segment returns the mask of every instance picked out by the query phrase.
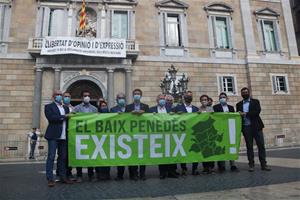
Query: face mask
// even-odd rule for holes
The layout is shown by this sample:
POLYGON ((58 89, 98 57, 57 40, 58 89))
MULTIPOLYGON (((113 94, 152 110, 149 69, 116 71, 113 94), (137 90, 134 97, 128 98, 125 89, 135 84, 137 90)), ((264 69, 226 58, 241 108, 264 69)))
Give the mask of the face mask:
POLYGON ((126 106, 125 105, 125 99, 118 99, 118 105, 122 107, 126 106))
POLYGON ((134 97, 133 97, 135 102, 139 102, 141 98, 141 96, 139 95, 134 95, 134 97))
POLYGON ((63 101, 65 105, 66 104, 70 104, 70 97, 64 97, 63 101))
POLYGON ((186 96, 185 95, 184 99, 186 103, 191 103, 193 98, 191 97, 193 96, 188 96, 190 95, 186 96))
POLYGON ((160 99, 159 102, 158 102, 161 107, 164 107, 166 104, 166 100, 164 99, 160 99))
POLYGON ((242 98, 245 100, 249 99, 249 94, 245 94, 241 96, 243 97, 242 98))
POLYGON ((55 96, 55 100, 57 103, 61 103, 62 99, 62 96, 61 95, 57 95, 55 96))
POLYGON ((90 102, 90 98, 91 97, 88 96, 84 97, 83 101, 84 99, 84 103, 86 103, 86 104, 90 102))
POLYGON ((227 101, 226 98, 221 98, 219 101, 220 103, 224 105, 224 103, 225 105, 227 101))
POLYGON ((208 105, 208 101, 201 101, 202 106, 206 107, 208 105))

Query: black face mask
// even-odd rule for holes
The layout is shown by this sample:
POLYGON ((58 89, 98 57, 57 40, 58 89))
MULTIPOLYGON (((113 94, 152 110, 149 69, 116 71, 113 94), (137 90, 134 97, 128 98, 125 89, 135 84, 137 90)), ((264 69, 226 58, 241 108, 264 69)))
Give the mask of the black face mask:
POLYGON ((184 99, 186 103, 191 103, 193 99, 192 96, 191 96, 187 95, 189 96, 184 96, 184 99))
POLYGON ((246 94, 242 95, 242 98, 245 100, 249 99, 250 95, 249 97, 249 94, 246 94))

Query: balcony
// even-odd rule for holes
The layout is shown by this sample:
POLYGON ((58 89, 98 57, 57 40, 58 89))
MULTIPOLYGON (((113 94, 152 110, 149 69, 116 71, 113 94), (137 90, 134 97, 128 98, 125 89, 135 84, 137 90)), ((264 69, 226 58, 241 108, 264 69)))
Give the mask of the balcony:
MULTIPOLYGON (((39 54, 41 53, 43 38, 30 38, 29 40, 28 47, 27 49, 29 53, 34 54, 39 54)), ((137 57, 139 53, 139 47, 138 43, 134 40, 126 40, 126 53, 127 57, 137 57)))

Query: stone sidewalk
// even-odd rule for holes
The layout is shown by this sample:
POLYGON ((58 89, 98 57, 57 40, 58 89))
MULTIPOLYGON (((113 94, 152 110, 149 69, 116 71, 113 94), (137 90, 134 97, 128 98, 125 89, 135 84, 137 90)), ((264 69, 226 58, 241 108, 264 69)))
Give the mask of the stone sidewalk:
MULTIPOLYGON (((258 164, 254 173, 247 172, 247 160, 245 154, 241 154, 240 158, 237 163, 240 173, 233 173, 227 170, 225 173, 219 174, 181 177, 178 179, 170 179, 160 180, 158 177, 158 171, 157 166, 147 166, 147 180, 135 182, 128 180, 127 169, 125 180, 122 181, 88 182, 86 177, 84 183, 69 185, 58 184, 53 188, 48 188, 44 174, 45 164, 40 162, 24 162, 6 163, 0 162, 0 199, 86 199, 152 199, 154 200, 165 199, 261 199, 265 200, 270 199, 299 199, 300 195, 300 148, 294 148, 267 151, 268 164, 273 168, 271 172, 261 171, 258 164)), ((111 173, 113 179, 117 175, 114 167, 111 173)))

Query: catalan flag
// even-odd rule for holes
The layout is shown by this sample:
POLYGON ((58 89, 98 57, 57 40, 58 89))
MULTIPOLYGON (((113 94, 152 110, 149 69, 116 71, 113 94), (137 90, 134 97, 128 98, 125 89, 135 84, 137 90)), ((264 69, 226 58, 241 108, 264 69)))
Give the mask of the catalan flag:
POLYGON ((82 5, 82 7, 80 15, 80 21, 79 26, 80 24, 80 30, 83 31, 85 30, 86 26, 86 5, 85 0, 83 0, 82 5))

